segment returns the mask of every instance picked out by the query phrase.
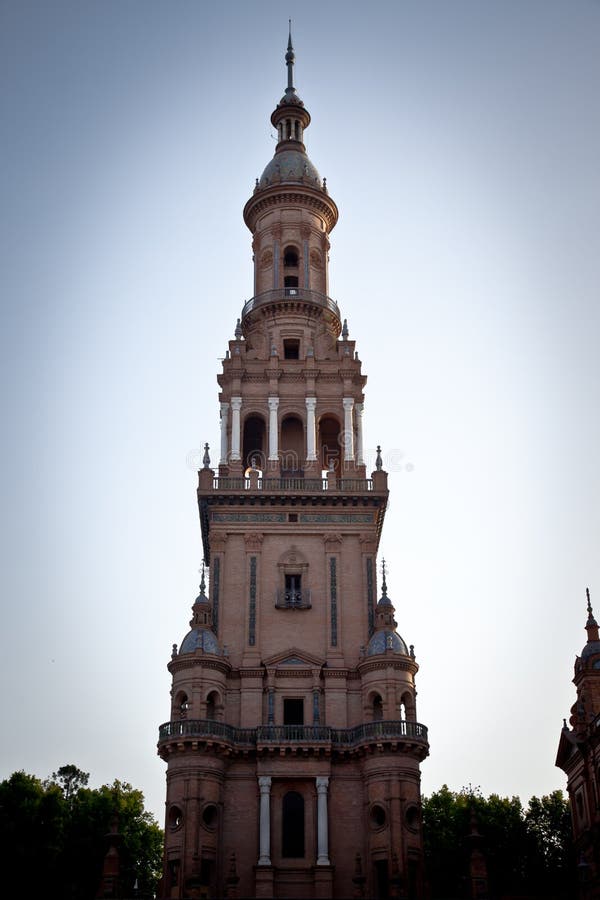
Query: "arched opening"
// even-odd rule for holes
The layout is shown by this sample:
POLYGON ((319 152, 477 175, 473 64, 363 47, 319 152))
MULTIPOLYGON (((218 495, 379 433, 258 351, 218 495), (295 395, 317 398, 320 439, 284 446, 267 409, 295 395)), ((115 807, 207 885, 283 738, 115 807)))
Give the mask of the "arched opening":
POLYGON ((294 247, 289 246, 284 249, 284 268, 298 268, 298 253, 294 247))
POLYGON ((284 286, 287 289, 299 287, 299 258, 297 250, 294 246, 288 246, 284 248, 283 254, 284 286))
POLYGON ((408 691, 402 695, 400 705, 400 718, 407 721, 414 721, 415 717, 415 710, 413 697, 408 691))
POLYGON ((217 717, 217 708, 219 704, 219 698, 218 694, 214 690, 207 696, 206 703, 206 719, 215 721, 217 717))
POLYGON ((296 416, 287 416, 281 423, 280 447, 281 451, 281 468, 283 477, 300 477, 302 473, 302 463, 305 455, 304 446, 304 427, 300 418, 296 416))
POLYGON ((333 416, 325 416, 319 421, 318 434, 319 457, 321 460, 321 467, 324 473, 332 468, 335 472, 341 473, 341 468, 342 454, 340 436, 340 424, 333 416))
POLYGON ((251 467, 253 459, 257 468, 263 470, 266 457, 266 427, 264 419, 257 415, 249 415, 244 422, 243 435, 243 460, 245 469, 251 467))
POLYGON ((372 701, 372 709, 373 721, 381 721, 383 718, 383 702, 381 696, 378 694, 374 694, 372 701))
POLYGON ((179 691, 176 696, 174 705, 176 713, 183 719, 187 718, 188 712, 190 705, 188 696, 185 691, 179 691))
POLYGON ((304 815, 304 799, 298 792, 290 791, 283 797, 282 810, 282 858, 303 858, 305 854, 304 815))

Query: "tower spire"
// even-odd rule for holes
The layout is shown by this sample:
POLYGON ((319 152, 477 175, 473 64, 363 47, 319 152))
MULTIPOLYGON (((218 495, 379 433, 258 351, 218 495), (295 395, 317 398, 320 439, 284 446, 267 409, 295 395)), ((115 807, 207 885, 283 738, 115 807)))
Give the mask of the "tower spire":
POLYGON ((289 33, 287 49, 285 57, 287 69, 288 79, 286 91, 286 94, 292 94, 296 92, 293 84, 293 69, 295 60, 295 56, 292 42, 291 25, 291 17, 289 20, 289 33))
POLYGON ((593 613, 590 596, 589 588, 586 588, 587 607, 588 617, 585 627, 588 635, 588 642, 595 642, 600 639, 598 625, 593 613))

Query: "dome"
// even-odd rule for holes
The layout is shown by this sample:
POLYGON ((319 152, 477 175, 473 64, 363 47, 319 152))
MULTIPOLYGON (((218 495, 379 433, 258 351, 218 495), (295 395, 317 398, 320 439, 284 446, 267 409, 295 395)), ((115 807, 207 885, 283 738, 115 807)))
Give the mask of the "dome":
POLYGON ((584 647, 581 653, 581 658, 585 659, 595 654, 600 653, 600 641, 588 641, 584 647))
POLYGON ((199 649, 206 653, 220 655, 219 645, 216 636, 210 629, 202 628, 194 628, 185 636, 179 649, 179 654, 186 653, 192 653, 199 649))
POLYGON ((366 652, 367 656, 382 654, 387 650, 391 650, 396 653, 408 656, 408 649, 403 639, 395 632, 387 630, 382 630, 376 632, 370 639, 366 652))
POLYGON ((259 187, 264 188, 274 183, 280 183, 300 181, 304 176, 305 182, 312 183, 318 188, 322 189, 322 180, 319 173, 306 154, 299 150, 291 149, 285 149, 277 153, 265 168, 259 181, 259 187))

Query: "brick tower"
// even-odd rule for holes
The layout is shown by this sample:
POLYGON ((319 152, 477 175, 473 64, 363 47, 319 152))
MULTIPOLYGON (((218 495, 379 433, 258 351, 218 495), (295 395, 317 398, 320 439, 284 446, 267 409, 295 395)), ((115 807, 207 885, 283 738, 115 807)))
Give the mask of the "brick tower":
POLYGON ((428 754, 427 730, 416 719, 415 656, 398 634, 384 574, 378 601, 376 554, 388 497, 387 478, 378 449, 376 470, 366 477, 362 427, 364 377, 357 351, 328 288, 329 237, 339 212, 304 147, 304 133, 311 119, 293 84, 294 53, 290 36, 286 56, 288 87, 270 119, 279 136, 275 152, 244 208, 244 219, 253 237, 254 295, 244 306, 220 374, 221 447, 218 471, 212 470, 207 446, 198 492, 204 561, 210 573, 208 594, 203 576, 189 631, 171 657, 172 697, 170 721, 160 727, 159 752, 167 765, 164 897, 421 897, 424 892, 419 764, 428 754))
POLYGON ((571 710, 570 729, 565 721, 561 734, 557 756, 556 765, 566 773, 568 778, 567 788, 570 800, 579 887, 578 896, 581 900, 600 900, 600 646, 600 638, 598 625, 594 616, 588 589, 587 594, 587 641, 575 663, 573 680, 577 691, 577 699, 571 710))

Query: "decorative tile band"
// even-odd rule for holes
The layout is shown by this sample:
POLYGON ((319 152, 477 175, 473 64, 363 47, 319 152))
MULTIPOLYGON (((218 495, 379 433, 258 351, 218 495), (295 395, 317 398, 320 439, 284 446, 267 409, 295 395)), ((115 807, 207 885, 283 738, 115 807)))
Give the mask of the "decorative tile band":
POLYGON ((213 605, 212 612, 213 630, 217 636, 218 634, 219 616, 219 601, 220 579, 220 557, 215 556, 212 563, 211 579, 213 590, 213 605))
POLYGON ((256 608, 256 580, 257 560, 257 556, 250 556, 250 587, 249 610, 249 633, 248 642, 250 646, 255 646, 256 608))
POLYGON ((216 523, 252 523, 256 522, 279 523, 283 523, 287 522, 287 513, 223 513, 212 511, 212 521, 216 523))
POLYGON ((337 561, 335 557, 330 557, 330 600, 331 622, 331 646, 337 646, 337 561))
POLYGON ((344 524, 371 524, 374 520, 374 515, 369 513, 365 514, 313 514, 299 513, 299 523, 311 524, 315 523, 319 524, 323 523, 344 524))
POLYGON ((374 590, 373 567, 373 560, 370 556, 366 561, 367 571, 367 598, 368 620, 368 632, 369 638, 374 634, 374 590))

